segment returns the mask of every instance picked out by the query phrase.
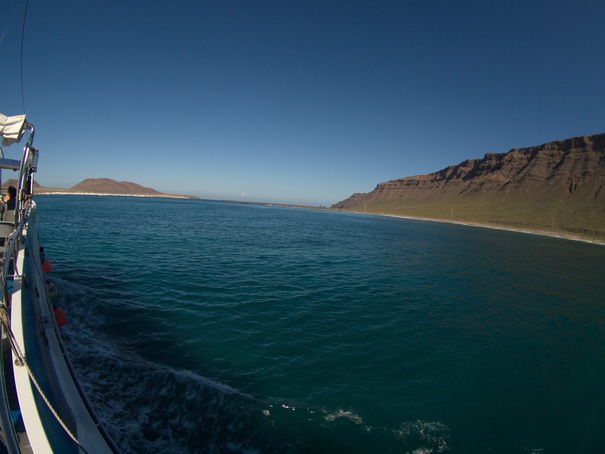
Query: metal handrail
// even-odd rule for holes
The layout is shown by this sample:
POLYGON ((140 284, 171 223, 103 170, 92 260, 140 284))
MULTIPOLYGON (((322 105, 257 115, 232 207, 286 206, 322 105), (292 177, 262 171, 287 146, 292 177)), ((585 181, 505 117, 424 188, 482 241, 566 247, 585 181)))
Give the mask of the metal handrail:
MULTIPOLYGON (((11 298, 7 284, 9 273, 13 276, 20 276, 17 266, 17 255, 19 248, 19 243, 22 236, 23 229, 26 224, 32 204, 25 197, 22 191, 26 178, 26 174, 30 176, 31 187, 29 192, 31 195, 33 188, 33 172, 35 172, 35 163, 37 156, 37 151, 32 145, 34 133, 33 125, 26 123, 25 128, 30 130, 30 135, 23 151, 23 158, 20 165, 20 171, 15 210, 15 228, 5 241, 5 248, 0 277, 0 315, 2 319, 0 331, 5 334, 12 346, 13 341, 9 318, 9 303, 11 298)), ((12 419, 8 402, 4 361, 0 365, 0 378, 2 386, 0 393, 0 425, 2 429, 2 442, 10 454, 21 453, 19 442, 12 419)))
MULTIPOLYGON (((10 277, 21 277, 24 270, 18 268, 18 262, 17 258, 21 248, 30 246, 24 236, 24 232, 28 227, 29 221, 35 221, 35 203, 31 198, 34 188, 34 174, 37 169, 38 150, 32 145, 34 129, 32 125, 26 123, 26 128, 30 130, 29 140, 24 148, 20 168, 15 209, 15 228, 6 240, 5 247, 4 261, 1 266, 0 281, 0 316, 6 321, 2 323, 2 330, 6 329, 12 347, 18 348, 12 335, 9 319, 9 304, 11 297, 7 284, 10 277)), ((108 447, 113 453, 118 453, 119 449, 99 419, 95 412, 79 382, 63 343, 57 325, 53 323, 59 346, 63 354, 65 364, 83 403, 91 418, 108 447)), ((2 387, 0 401, 3 410, 0 410, 0 424, 2 428, 0 439, 10 453, 21 453, 18 438, 11 417, 6 391, 4 364, 0 364, 0 378, 2 387)), ((61 420, 45 397, 43 391, 34 383, 38 390, 57 419, 74 442, 78 445, 81 452, 87 452, 84 448, 61 420)), ((35 378, 28 367, 29 378, 35 383, 35 378)), ((52 315, 50 299, 46 298, 49 308, 52 315)), ((36 253, 31 254, 37 257, 36 253)))
MULTIPOLYGON (((0 294, 2 298, 0 302, 0 309, 2 320, 0 330, 12 344, 12 333, 10 332, 9 313, 9 303, 10 297, 7 282, 11 265, 13 268, 13 275, 17 274, 17 266, 16 253, 18 250, 18 243, 21 236, 22 230, 24 224, 20 222, 16 225, 15 230, 8 236, 0 277, 0 294)), ((20 453, 19 441, 13 423, 8 402, 6 383, 6 377, 4 369, 4 360, 0 366, 0 379, 2 382, 2 389, 0 392, 1 409, 0 414, 0 424, 2 428, 2 441, 9 453, 20 453)))

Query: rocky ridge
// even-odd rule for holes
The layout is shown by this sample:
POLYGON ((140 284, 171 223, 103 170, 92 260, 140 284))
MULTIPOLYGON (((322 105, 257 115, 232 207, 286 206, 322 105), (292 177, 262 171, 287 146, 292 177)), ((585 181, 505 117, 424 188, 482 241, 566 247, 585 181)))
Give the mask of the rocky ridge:
POLYGON ((382 212, 447 219, 453 218, 455 208, 459 220, 483 222, 531 225, 554 228, 558 223, 561 230, 594 232, 605 229, 605 133, 591 136, 582 136, 531 147, 513 149, 505 153, 488 153, 481 159, 470 159, 430 174, 407 177, 380 183, 370 193, 357 193, 331 207, 340 209, 382 212), (569 225, 560 223, 568 223, 568 218, 576 218, 569 225), (586 227, 581 224, 582 218, 586 221, 586 227), (518 210, 516 218, 511 213, 518 210))

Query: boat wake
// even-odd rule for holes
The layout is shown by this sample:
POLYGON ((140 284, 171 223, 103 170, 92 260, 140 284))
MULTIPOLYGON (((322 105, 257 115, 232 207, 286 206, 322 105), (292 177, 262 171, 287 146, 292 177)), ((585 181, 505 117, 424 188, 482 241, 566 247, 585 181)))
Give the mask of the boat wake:
POLYGON ((105 329, 110 323, 100 312, 98 305, 84 287, 53 277, 53 282, 59 290, 58 302, 67 313, 69 321, 62 333, 73 364, 92 404, 119 446, 125 452, 171 452, 293 452, 290 445, 274 433, 267 434, 263 415, 255 398, 228 385, 206 378, 188 370, 179 370, 145 359, 128 347, 119 344, 119 338, 110 336, 105 329))
MULTIPOLYGON (((275 398, 254 396, 219 381, 207 378, 191 370, 177 369, 143 357, 118 335, 111 335, 112 320, 103 311, 103 301, 95 298, 92 289, 53 277, 53 282, 59 290, 57 302, 67 313, 69 321, 62 331, 73 364, 94 407, 114 439, 123 451, 137 453, 169 452, 173 453, 198 452, 295 453, 348 452, 370 452, 377 444, 397 446, 399 451, 417 454, 449 453, 447 427, 437 422, 418 421, 403 423, 396 429, 372 426, 353 409, 317 409, 275 398)), ((158 352, 166 346, 157 345, 158 352)))

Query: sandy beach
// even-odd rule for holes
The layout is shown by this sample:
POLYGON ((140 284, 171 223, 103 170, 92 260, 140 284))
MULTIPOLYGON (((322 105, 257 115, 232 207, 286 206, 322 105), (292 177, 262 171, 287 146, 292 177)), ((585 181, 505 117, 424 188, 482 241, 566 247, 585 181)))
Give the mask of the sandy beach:
MULTIPOLYGON (((557 233, 534 229, 528 229, 507 227, 496 225, 484 224, 469 222, 426 218, 380 213, 364 213, 361 214, 369 214, 381 216, 407 219, 442 223, 462 225, 466 226, 515 232, 543 236, 595 244, 596 245, 605 246, 605 240, 591 239, 578 236, 571 234, 557 233)), ((361 213, 359 212, 347 211, 353 213, 361 213)))

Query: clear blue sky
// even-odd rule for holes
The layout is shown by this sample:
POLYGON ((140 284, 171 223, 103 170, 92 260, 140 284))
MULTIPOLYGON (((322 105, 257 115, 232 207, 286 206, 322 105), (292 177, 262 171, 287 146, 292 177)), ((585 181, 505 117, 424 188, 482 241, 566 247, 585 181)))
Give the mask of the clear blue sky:
MULTIPOLYGON (((129 1, 103 0, 30 1, 25 31, 23 77, 25 112, 36 127, 36 143, 41 150, 38 182, 45 186, 69 187, 86 178, 110 178, 134 182, 163 191, 226 199, 330 205, 357 192, 369 192, 381 181, 433 172, 470 158, 576 136, 605 132, 605 1, 561 1, 299 0, 129 1)), ((0 113, 13 115, 23 113, 19 64, 21 20, 25 2, 16 0, 0 6, 0 50, 3 86, 0 113)))

